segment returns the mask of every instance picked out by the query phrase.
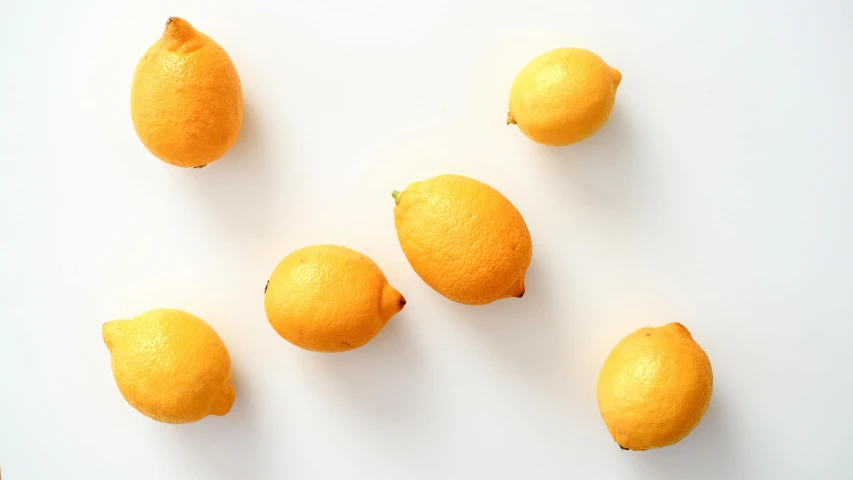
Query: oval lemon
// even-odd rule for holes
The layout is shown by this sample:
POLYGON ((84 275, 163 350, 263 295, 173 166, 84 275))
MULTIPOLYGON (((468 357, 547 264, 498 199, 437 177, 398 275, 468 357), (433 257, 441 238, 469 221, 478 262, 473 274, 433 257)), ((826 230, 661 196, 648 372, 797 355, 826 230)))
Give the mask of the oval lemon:
POLYGON ((196 316, 177 309, 156 309, 127 320, 116 320, 104 324, 102 330, 103 339, 111 355, 111 367, 119 390, 128 403, 143 414, 157 421, 176 424, 194 422, 212 414, 221 416, 229 412, 235 399, 235 390, 231 382, 232 376, 231 361, 227 348, 212 327, 196 316))
POLYGON ((713 374, 708 356, 694 340, 688 330, 679 323, 672 323, 658 328, 643 328, 632 333, 619 342, 605 361, 598 380, 597 395, 601 414, 613 438, 624 450, 645 450, 674 444, 686 437, 700 422, 710 403, 713 387, 713 374))
POLYGON ((395 224, 400 244, 408 260, 418 275, 431 287, 444 296, 459 303, 478 305, 486 304, 502 298, 523 296, 525 292, 524 279, 532 257, 532 242, 526 223, 514 205, 497 190, 479 181, 459 175, 443 175, 409 185, 404 192, 393 192, 396 203, 394 211, 395 224))
POLYGON ((235 67, 225 50, 209 37, 193 28, 187 21, 173 16, 167 22, 163 35, 145 54, 137 65, 131 90, 131 113, 135 129, 144 146, 158 158, 170 164, 182 167, 201 167, 223 156, 235 142, 241 129, 243 117, 243 98, 241 84, 235 67))
POLYGON ((273 272, 266 287, 264 305, 268 320, 278 334, 291 343, 304 349, 322 352, 342 352, 363 346, 377 335, 393 315, 397 314, 406 303, 404 297, 389 284, 379 267, 367 256, 345 247, 328 245, 314 245, 297 250, 283 259, 273 272))
POLYGON ((509 102, 508 124, 516 124, 525 135, 535 142, 552 146, 563 146, 578 142, 592 135, 605 124, 614 106, 616 90, 622 79, 621 73, 608 65, 597 55, 587 50, 576 48, 563 48, 548 52, 536 58, 523 68, 512 84, 509 102))

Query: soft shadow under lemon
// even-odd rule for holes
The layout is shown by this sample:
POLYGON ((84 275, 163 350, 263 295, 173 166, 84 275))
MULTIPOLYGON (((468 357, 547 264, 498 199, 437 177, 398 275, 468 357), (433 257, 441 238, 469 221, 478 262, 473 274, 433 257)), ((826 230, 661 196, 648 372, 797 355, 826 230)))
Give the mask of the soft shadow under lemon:
POLYGON ((183 452, 182 459, 198 466, 192 470, 205 473, 205 479, 232 480, 236 478, 258 478, 262 461, 258 456, 263 450, 252 395, 254 390, 242 381, 245 377, 240 371, 235 369, 233 379, 233 383, 237 392, 235 401, 230 412, 223 416, 210 416, 194 423, 182 425, 163 425, 166 435, 164 444, 166 448, 183 452))
POLYGON ((503 299, 484 306, 467 306, 457 304, 449 310, 458 318, 459 328, 464 330, 473 348, 483 349, 496 366, 516 376, 520 382, 536 389, 555 402, 565 402, 566 386, 572 382, 566 347, 571 324, 571 292, 567 291, 556 296, 551 287, 556 284, 565 284, 565 279, 557 283, 543 254, 534 250, 534 256, 525 280, 526 292, 523 298, 503 299))
POLYGON ((641 188, 642 176, 640 161, 636 155, 636 141, 630 118, 626 117, 627 113, 617 106, 607 123, 595 134, 587 139, 575 144, 563 147, 538 146, 538 154, 548 162, 540 166, 543 170, 543 180, 549 188, 569 196, 568 200, 592 207, 613 209, 630 207, 637 194, 637 189, 641 188))
POLYGON ((325 392, 339 404, 370 414, 383 421, 393 422, 406 417, 411 411, 416 411, 425 400, 422 391, 423 360, 404 310, 394 316, 377 336, 364 346, 347 352, 337 353, 304 353, 311 356, 303 364, 308 370, 305 377, 310 379, 313 386, 325 392))

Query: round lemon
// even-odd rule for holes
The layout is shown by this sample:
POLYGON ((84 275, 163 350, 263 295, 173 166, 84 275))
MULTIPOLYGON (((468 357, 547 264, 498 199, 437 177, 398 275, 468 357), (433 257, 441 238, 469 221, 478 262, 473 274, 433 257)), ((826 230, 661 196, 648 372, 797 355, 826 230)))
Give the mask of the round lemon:
POLYGON ((598 56, 587 50, 576 48, 562 48, 544 54, 536 58, 523 68, 513 82, 510 94, 507 123, 517 125, 525 135, 535 142, 552 146, 563 146, 578 142, 592 135, 607 122, 614 105, 616 90, 622 79, 620 72, 609 66, 598 56))
POLYGON ((391 318, 401 310, 406 303, 404 297, 389 284, 379 267, 367 256, 345 247, 328 245, 314 245, 297 250, 283 259, 273 271, 266 288, 264 304, 269 322, 279 335, 296 346, 317 352, 342 352, 363 346, 376 336, 391 318))
POLYGON ((196 316, 177 309, 156 309, 127 320, 116 320, 104 324, 102 331, 103 339, 110 352, 112 371, 119 390, 128 403, 143 414, 157 421, 176 424, 195 422, 211 414, 221 416, 229 412, 235 399, 235 390, 231 382, 232 376, 231 362, 228 350, 213 328, 196 316))
POLYGON ((478 305, 486 304, 502 298, 523 296, 525 292, 524 279, 532 257, 532 242, 526 223, 514 205, 497 190, 479 181, 459 175, 443 175, 409 185, 404 192, 394 192, 395 201, 394 218, 399 241, 408 260, 418 275, 432 288, 449 299, 463 304, 478 305))
POLYGON ((710 403, 713 387, 713 374, 709 358, 681 323, 671 323, 660 328, 642 328, 629 335, 617 344, 606 360, 599 376, 597 394, 601 414, 613 438, 624 450, 646 450, 671 445, 685 438, 700 422, 710 403))

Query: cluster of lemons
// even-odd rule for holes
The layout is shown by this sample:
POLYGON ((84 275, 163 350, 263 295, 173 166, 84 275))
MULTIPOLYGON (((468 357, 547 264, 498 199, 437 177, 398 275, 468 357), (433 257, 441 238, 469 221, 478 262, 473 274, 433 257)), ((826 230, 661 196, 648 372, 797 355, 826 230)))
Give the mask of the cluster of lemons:
MULTIPOLYGON (((524 278, 532 256, 532 240, 525 221, 514 205, 497 190, 479 181, 456 175, 444 175, 411 184, 402 192, 393 191, 395 223, 401 247, 415 272, 434 290, 453 301, 475 306, 525 294, 524 278)), ((182 167, 201 167, 222 157, 238 138, 243 116, 242 88, 236 69, 223 48, 181 18, 169 18, 164 34, 140 60, 133 81, 131 111, 137 134, 150 152, 165 162, 182 167)), ((103 338, 111 353, 113 374, 120 391, 131 406, 155 420, 170 423, 186 423, 229 412, 235 399, 230 357, 223 341, 205 321, 177 309, 156 309, 128 320, 114 320, 103 325, 103 338)), ((597 394, 602 416, 615 441, 624 449, 641 450, 669 445, 681 440, 699 423, 710 402, 713 379, 709 358, 680 323, 674 323, 658 328, 643 328, 624 338, 612 351, 600 373, 597 394)), ((369 257, 342 246, 312 245, 292 252, 275 267, 265 289, 264 305, 269 322, 279 335, 296 346, 317 352, 342 352, 366 345, 407 302, 369 257)), ((590 51, 570 48, 552 51, 535 59, 520 72, 511 88, 507 124, 514 124, 533 141, 559 147, 586 139, 604 125, 612 110, 621 74, 590 51)))

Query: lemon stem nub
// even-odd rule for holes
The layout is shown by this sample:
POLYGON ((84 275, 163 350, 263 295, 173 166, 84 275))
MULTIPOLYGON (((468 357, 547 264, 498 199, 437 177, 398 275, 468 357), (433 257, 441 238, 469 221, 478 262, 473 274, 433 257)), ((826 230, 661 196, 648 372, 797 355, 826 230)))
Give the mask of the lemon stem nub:
POLYGON ((395 204, 399 204, 400 199, 401 195, 401 192, 394 190, 392 193, 392 197, 394 198, 395 202, 395 204))
POLYGON ((516 122, 511 112, 508 112, 507 117, 507 125, 511 125, 516 124, 516 122))
POLYGON ((166 43, 166 47, 171 50, 176 50, 186 43, 196 35, 196 30, 185 20, 179 17, 169 17, 166 23, 163 37, 166 43))

